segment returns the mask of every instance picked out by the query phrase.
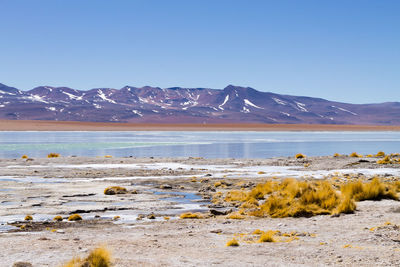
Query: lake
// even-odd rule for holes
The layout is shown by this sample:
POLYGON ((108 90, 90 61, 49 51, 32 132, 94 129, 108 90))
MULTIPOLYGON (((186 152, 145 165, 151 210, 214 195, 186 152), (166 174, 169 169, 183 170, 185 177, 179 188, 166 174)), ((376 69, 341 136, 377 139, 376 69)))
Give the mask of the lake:
POLYGON ((117 157, 126 157, 130 156, 139 157, 184 157, 227 158, 267 158, 277 156, 292 156, 297 153, 303 153, 310 156, 331 155, 335 153, 348 154, 354 151, 363 154, 373 154, 381 150, 390 153, 400 152, 400 132, 168 132, 164 131, 110 132, 11 132, 0 132, 0 158, 18 158, 25 154, 31 157, 43 157, 52 152, 59 153, 64 156, 98 156, 111 155, 117 157))

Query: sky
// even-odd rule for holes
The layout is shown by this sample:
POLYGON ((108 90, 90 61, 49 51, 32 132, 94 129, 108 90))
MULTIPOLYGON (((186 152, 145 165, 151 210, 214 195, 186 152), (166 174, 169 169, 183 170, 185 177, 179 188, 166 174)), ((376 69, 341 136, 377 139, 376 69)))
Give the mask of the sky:
POLYGON ((139 87, 147 85, 162 87, 198 87, 222 89, 230 84, 251 87, 261 91, 268 91, 283 94, 310 96, 351 103, 373 103, 400 100, 400 1, 396 0, 281 0, 277 1, 259 0, 192 0, 112 0, 0 0, 0 82, 26 91, 40 85, 63 86, 84 90, 101 87, 120 88, 127 85, 139 87))

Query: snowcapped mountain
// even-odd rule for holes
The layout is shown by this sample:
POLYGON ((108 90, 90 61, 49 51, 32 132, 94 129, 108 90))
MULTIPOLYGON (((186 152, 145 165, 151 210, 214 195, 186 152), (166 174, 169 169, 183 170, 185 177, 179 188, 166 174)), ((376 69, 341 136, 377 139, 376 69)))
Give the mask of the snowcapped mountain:
POLYGON ((277 123, 338 124, 400 125, 400 102, 390 102, 378 104, 353 104, 334 102, 318 98, 284 95, 268 92, 261 92, 249 87, 243 87, 230 85, 223 89, 193 88, 162 88, 146 86, 141 88, 126 86, 120 89, 106 88, 98 88, 85 91, 62 87, 41 86, 28 91, 21 91, 15 88, 0 84, 0 119, 21 120, 52 120, 75 121, 120 122, 171 123, 277 123))

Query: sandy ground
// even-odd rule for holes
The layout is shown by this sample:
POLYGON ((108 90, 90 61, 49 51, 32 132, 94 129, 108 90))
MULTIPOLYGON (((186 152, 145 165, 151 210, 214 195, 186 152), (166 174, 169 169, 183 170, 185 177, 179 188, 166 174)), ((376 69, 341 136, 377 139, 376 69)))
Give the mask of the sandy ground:
POLYGON ((90 122, 51 121, 15 120, 0 120, 0 131, 400 131, 400 126, 385 126, 363 125, 349 125, 305 124, 249 124, 251 123, 233 124, 229 123, 223 124, 168 124, 144 123, 112 123, 90 122))
POLYGON ((242 181, 250 188, 255 183, 274 177, 279 180, 285 177, 326 179, 333 176, 369 179, 377 174, 386 179, 397 180, 399 176, 400 164, 383 166, 376 164, 376 158, 353 158, 344 156, 339 158, 319 157, 303 159, 283 158, 259 159, 150 158, 96 158, 64 157, 48 159, 0 159, 0 266, 9 266, 18 261, 27 261, 36 266, 58 266, 75 256, 84 256, 94 247, 105 244, 112 252, 114 266, 351 266, 400 266, 400 208, 400 203, 392 200, 358 202, 356 213, 334 217, 324 215, 307 218, 288 218, 278 219, 249 217, 243 220, 227 219, 223 216, 211 216, 210 210, 225 212, 228 207, 216 207, 210 203, 209 197, 217 191, 236 189, 237 182, 242 181), (256 243, 256 236, 251 234, 255 229, 268 230, 278 230, 284 233, 297 232, 298 239, 291 242, 256 243), (119 195, 103 195, 103 189, 114 185, 125 186, 131 193, 119 195), (65 218, 74 213, 80 213, 85 220, 78 222, 51 222, 56 214, 65 218), (208 216, 204 219, 178 219, 179 214, 185 211, 200 211, 208 216), (226 242, 235 237, 239 240, 240 247, 225 247, 226 242), (227 188, 214 188, 215 181, 225 181, 227 188), (23 222, 24 216, 31 213, 34 222, 23 222), (114 216, 120 216, 120 220, 114 220, 114 216), (25 229, 16 228, 24 224, 25 229))

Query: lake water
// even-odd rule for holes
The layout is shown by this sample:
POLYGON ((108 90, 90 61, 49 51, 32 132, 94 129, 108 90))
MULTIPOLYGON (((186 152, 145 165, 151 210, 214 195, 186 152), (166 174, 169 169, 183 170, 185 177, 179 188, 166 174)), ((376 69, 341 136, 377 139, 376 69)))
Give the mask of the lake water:
POLYGON ((292 156, 297 153, 303 153, 310 156, 331 155, 335 153, 348 154, 354 151, 363 154, 373 154, 380 150, 390 153, 400 152, 400 132, 167 132, 149 131, 147 132, 0 132, 0 158, 18 158, 25 154, 31 157, 43 157, 52 152, 59 153, 64 156, 98 156, 111 155, 117 157, 135 156, 140 157, 185 157, 189 156, 211 158, 265 158, 277 156, 292 156))

